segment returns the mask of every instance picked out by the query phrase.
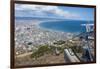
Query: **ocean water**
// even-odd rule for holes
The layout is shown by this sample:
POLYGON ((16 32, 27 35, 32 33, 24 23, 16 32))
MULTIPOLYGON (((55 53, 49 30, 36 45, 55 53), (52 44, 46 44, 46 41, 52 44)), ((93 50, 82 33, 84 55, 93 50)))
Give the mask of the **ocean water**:
POLYGON ((69 32, 73 33, 74 31, 74 33, 77 32, 85 32, 86 30, 87 29, 83 26, 80 25, 83 24, 87 24, 87 23, 91 24, 95 23, 93 21, 89 21, 75 20, 68 20, 62 19, 64 20, 60 19, 62 20, 58 19, 53 19, 49 18, 51 19, 47 18, 42 18, 28 17, 18 17, 14 18, 18 21, 18 20, 22 20, 22 21, 26 20, 30 21, 28 20, 37 20, 44 21, 38 25, 42 28, 43 28, 55 31, 69 32))
MULTIPOLYGON (((75 32, 73 33, 78 32, 85 32, 86 30, 87 29, 83 26, 81 26, 81 24, 85 24, 88 23, 88 21, 72 20, 60 20, 62 21, 58 20, 60 21, 51 21, 40 23, 40 27, 41 27, 53 30, 57 31, 68 32, 72 32, 70 33, 75 32)), ((89 23, 93 24, 93 21, 90 21, 89 23)))

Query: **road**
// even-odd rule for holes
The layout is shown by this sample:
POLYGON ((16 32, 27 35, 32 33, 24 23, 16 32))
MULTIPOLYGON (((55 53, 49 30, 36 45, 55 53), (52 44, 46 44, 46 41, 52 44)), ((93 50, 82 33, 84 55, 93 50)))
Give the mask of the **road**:
POLYGON ((24 57, 32 54, 34 52, 27 52, 29 53, 25 53, 20 55, 14 56, 17 58, 24 57))

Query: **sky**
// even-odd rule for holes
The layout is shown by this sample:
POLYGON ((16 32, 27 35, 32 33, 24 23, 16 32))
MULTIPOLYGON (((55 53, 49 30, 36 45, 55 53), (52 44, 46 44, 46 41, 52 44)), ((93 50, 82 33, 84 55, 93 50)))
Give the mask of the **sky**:
POLYGON ((50 18, 61 19, 65 19, 80 20, 90 20, 88 21, 92 20, 93 22, 94 18, 94 8, 88 8, 78 7, 74 7, 60 6, 52 6, 48 5, 50 6, 46 5, 36 5, 22 4, 15 4, 15 17, 33 17, 46 18, 50 18))

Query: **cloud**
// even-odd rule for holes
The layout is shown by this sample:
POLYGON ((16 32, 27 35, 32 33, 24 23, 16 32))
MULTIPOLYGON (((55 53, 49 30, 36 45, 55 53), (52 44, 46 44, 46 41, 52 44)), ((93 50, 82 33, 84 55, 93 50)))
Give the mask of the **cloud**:
POLYGON ((43 5, 34 5, 22 4, 24 5, 20 4, 15 4, 15 8, 16 12, 15 11, 15 16, 36 16, 40 17, 38 16, 43 17, 52 17, 61 18, 74 19, 80 18, 80 15, 75 13, 70 12, 66 9, 67 10, 64 10, 56 6, 49 6, 45 5, 47 6, 43 5))

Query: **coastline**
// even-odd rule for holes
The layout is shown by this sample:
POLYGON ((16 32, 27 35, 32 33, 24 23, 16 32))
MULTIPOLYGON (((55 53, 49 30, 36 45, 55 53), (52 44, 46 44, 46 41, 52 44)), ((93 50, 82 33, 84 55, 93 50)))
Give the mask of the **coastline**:
POLYGON ((43 28, 39 26, 40 23, 47 22, 47 21, 32 20, 30 22, 28 21, 24 21, 26 22, 22 21, 20 23, 20 20, 18 24, 16 21, 15 25, 16 23, 15 28, 16 26, 15 33, 16 33, 15 36, 15 45, 16 51, 17 53, 21 51, 22 50, 24 54, 25 51, 29 51, 33 49, 36 49, 37 47, 37 46, 45 44, 51 44, 56 41, 58 40, 62 40, 67 41, 67 40, 72 38, 74 34, 72 33, 57 31, 51 30, 43 28), (32 43, 32 45, 28 45, 28 43, 32 43))
MULTIPOLYGON (((59 40, 65 41, 66 44, 68 40, 72 39, 75 35, 75 33, 65 32, 57 31, 44 28, 43 28, 38 25, 44 22, 49 22, 47 21, 43 21, 35 20, 27 21, 27 19, 24 23, 24 21, 17 23, 16 22, 15 29, 15 34, 16 32, 15 37, 15 54, 16 58, 15 59, 17 65, 19 65, 23 64, 23 62, 23 61, 26 60, 26 59, 23 58, 28 57, 26 58, 30 60, 31 61, 25 61, 27 62, 31 63, 29 62, 33 61, 33 58, 30 57, 34 51, 39 50, 37 49, 41 46, 48 45, 48 47, 51 46, 55 45, 54 44, 54 42, 61 41, 59 40), (21 61, 20 64, 17 64, 20 60, 21 59, 23 59, 25 60, 23 60, 21 64, 21 61)), ((54 60, 55 58, 54 58, 55 56, 54 55, 50 55, 46 54, 46 56, 49 56, 53 58, 54 60)), ((39 58, 44 57, 41 59, 43 59, 47 58, 42 56, 39 58)), ((57 58, 61 58, 61 56, 57 57, 57 58)), ((60 45, 61 47, 64 45, 60 45)), ((32 64, 36 64, 34 63, 32 62, 32 64)), ((62 57, 61 61, 63 59, 62 57)), ((62 52, 61 54, 63 55, 62 52)), ((34 61, 37 62, 39 61, 34 61)), ((76 39, 77 41, 77 38, 76 39)))
POLYGON ((75 34, 73 35, 78 34, 81 32, 71 32, 65 31, 67 32, 60 30, 56 30, 47 28, 40 26, 40 24, 48 22, 52 22, 61 21, 67 21, 65 20, 46 20, 44 21, 39 21, 36 25, 37 27, 43 30, 45 30, 53 32, 59 32, 64 33, 75 34))

